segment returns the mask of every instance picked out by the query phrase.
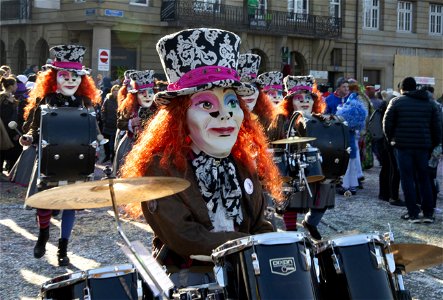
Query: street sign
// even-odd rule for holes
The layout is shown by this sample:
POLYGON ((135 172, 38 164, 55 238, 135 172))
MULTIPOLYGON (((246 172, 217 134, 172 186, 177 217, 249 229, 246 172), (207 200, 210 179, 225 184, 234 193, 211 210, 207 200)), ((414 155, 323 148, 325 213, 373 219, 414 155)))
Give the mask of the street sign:
POLYGON ((98 71, 109 71, 110 69, 110 50, 108 49, 99 49, 98 52, 98 71))
POLYGON ((124 12, 120 10, 116 10, 106 9, 104 10, 104 14, 105 16, 118 17, 122 17, 124 16, 124 12))

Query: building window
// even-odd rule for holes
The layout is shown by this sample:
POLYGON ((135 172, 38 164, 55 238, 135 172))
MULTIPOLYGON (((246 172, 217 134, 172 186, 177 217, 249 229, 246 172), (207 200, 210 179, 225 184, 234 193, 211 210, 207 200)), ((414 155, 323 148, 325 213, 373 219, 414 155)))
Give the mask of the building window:
POLYGON ((288 7, 289 19, 296 20, 302 20, 306 18, 308 13, 309 13, 309 0, 288 0, 288 7))
POLYGON ((219 13, 220 11, 220 0, 202 0, 200 1, 195 1, 193 5, 195 11, 202 11, 215 12, 219 13))
POLYGON ((342 66, 342 49, 340 48, 334 48, 331 52, 331 65, 334 66, 342 66))
POLYGON ((341 0, 330 0, 329 4, 330 14, 331 17, 340 18, 341 18, 341 0))
POLYGON ((402 32, 412 32, 412 2, 400 1, 398 2, 397 15, 397 31, 402 32))
POLYGON ((130 3, 132 5, 144 6, 148 6, 149 2, 148 4, 148 0, 130 0, 129 4, 130 3))
POLYGON ((430 4, 429 19, 429 33, 432 35, 443 35, 443 5, 437 4, 430 4))
POLYGON ((364 3, 364 28, 367 29, 374 29, 378 30, 379 29, 380 9, 380 1, 378 0, 365 0, 364 3))

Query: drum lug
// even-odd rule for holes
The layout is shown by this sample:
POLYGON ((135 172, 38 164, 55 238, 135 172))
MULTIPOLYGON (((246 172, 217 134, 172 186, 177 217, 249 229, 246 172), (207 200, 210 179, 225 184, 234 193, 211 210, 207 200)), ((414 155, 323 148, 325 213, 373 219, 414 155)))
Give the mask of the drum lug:
POLYGON ((394 257, 393 253, 387 253, 386 256, 386 258, 389 270, 392 273, 394 273, 396 268, 394 257))
POLYGON ((253 267, 255 275, 260 275, 260 269, 258 257, 256 253, 255 252, 251 254, 252 262, 253 267))
POLYGON ((336 254, 335 253, 331 255, 332 260, 333 264, 334 267, 337 274, 341 274, 344 272, 341 269, 340 265, 339 260, 336 254))
POLYGON ((312 265, 311 259, 311 255, 309 249, 305 247, 305 249, 303 255, 305 262, 306 270, 310 270, 312 265))
POLYGON ((351 147, 348 147, 345 149, 348 154, 352 153, 351 152, 351 147))
POLYGON ((84 159, 85 155, 84 157, 84 154, 79 154, 79 158, 80 160, 84 159))
POLYGON ((90 290, 89 287, 85 287, 83 291, 83 300, 91 300, 90 294, 90 290))
POLYGON ((377 265, 375 266, 379 269, 383 267, 383 255, 382 255, 380 247, 376 247, 374 248, 375 252, 375 253, 372 254, 375 256, 377 265))
POLYGON ((59 154, 55 154, 54 156, 54 160, 59 160, 60 159, 60 155, 59 154))

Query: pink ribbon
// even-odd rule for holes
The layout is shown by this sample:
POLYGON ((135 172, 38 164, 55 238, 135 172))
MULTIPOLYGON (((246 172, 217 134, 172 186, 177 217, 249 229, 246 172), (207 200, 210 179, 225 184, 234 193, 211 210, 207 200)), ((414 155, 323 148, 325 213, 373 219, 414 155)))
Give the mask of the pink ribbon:
POLYGON ((280 90, 282 89, 282 85, 268 85, 270 86, 266 86, 262 89, 265 91, 271 90, 272 89, 276 90, 280 90))
POLYGON ((216 66, 206 66, 204 67, 200 67, 192 70, 183 75, 180 79, 173 83, 169 84, 167 90, 170 91, 175 91, 200 85, 222 80, 232 80, 239 81, 238 73, 234 70, 226 67, 216 66))
POLYGON ((53 66, 66 69, 71 69, 82 70, 83 67, 81 63, 75 62, 63 62, 55 61, 51 64, 53 64, 53 66))
POLYGON ((308 91, 312 92, 312 87, 310 86, 296 86, 292 88, 289 91, 289 92, 294 93, 301 90, 308 91))

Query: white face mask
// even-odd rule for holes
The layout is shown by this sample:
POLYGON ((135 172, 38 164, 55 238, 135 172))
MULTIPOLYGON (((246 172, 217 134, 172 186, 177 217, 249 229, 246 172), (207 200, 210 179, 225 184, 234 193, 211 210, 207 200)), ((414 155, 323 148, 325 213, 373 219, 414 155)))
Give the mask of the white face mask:
POLYGON ((74 95, 78 88, 82 80, 81 76, 74 72, 72 72, 64 70, 61 70, 57 71, 57 93, 61 93, 61 94, 66 96, 70 96, 74 95))
POLYGON ((283 100, 283 96, 282 91, 273 89, 269 89, 271 90, 266 91, 266 93, 271 101, 275 104, 277 104, 281 102, 283 100))
POLYGON ((251 112, 254 108, 257 102, 258 96, 259 96, 259 92, 257 88, 252 96, 246 96, 242 97, 245 102, 247 105, 249 111, 251 112))
POLYGON ((148 88, 138 92, 137 95, 137 99, 140 106, 147 108, 151 107, 153 103, 154 97, 154 92, 152 88, 148 88))
POLYGON ((296 94, 295 94, 292 99, 293 107, 295 111, 300 111, 305 116, 309 116, 312 114, 312 110, 314 102, 311 93, 307 92, 300 92, 296 94))
POLYGON ((214 88, 215 89, 195 93, 191 97, 191 105, 187 111, 187 122, 192 142, 192 148, 197 154, 201 151, 211 156, 218 158, 228 157, 236 141, 244 116, 243 112, 236 94, 232 89, 214 88))

